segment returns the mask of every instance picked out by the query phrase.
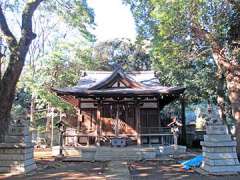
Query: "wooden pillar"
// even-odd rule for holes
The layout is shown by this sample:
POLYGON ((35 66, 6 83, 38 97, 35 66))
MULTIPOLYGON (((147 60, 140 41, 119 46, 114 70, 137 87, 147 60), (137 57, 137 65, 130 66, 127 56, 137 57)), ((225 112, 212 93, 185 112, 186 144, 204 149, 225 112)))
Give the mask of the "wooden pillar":
POLYGON ((100 99, 97 103, 97 136, 96 145, 99 146, 100 146, 100 137, 102 134, 102 128, 101 113, 101 104, 100 99))
POLYGON ((161 118, 160 113, 163 107, 160 103, 160 98, 158 98, 157 101, 158 117, 158 122, 160 128, 161 126, 161 118))
POLYGON ((185 111, 185 98, 183 94, 180 98, 181 108, 181 112, 182 126, 181 142, 182 145, 186 145, 186 125, 185 120, 186 122, 185 111))
POLYGON ((140 116, 140 105, 139 101, 136 101, 135 104, 135 112, 136 124, 137 138, 137 145, 141 145, 141 131, 140 116))
POLYGON ((79 133, 81 126, 80 128, 80 124, 82 121, 82 114, 80 109, 77 109, 77 118, 78 116, 77 123, 77 133, 79 133))
POLYGON ((54 131, 54 109, 52 106, 51 111, 51 147, 53 147, 54 131))
POLYGON ((118 137, 119 135, 119 100, 116 104, 116 123, 115 132, 115 136, 118 137))
POLYGON ((82 120, 83 116, 81 112, 80 107, 77 109, 76 108, 77 114, 77 130, 76 134, 74 138, 74 145, 77 146, 78 146, 78 141, 80 136, 79 135, 81 127, 82 120))

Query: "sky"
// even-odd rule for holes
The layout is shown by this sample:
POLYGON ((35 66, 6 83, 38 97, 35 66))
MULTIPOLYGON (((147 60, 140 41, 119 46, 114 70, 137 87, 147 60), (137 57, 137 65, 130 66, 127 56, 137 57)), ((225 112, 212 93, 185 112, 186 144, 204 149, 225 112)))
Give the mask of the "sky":
POLYGON ((136 32, 134 20, 129 7, 122 4, 122 0, 88 0, 88 2, 89 6, 93 8, 95 13, 96 30, 95 28, 94 33, 96 35, 97 39, 98 42, 102 41, 111 40, 117 38, 128 38, 134 41, 136 37, 136 32))

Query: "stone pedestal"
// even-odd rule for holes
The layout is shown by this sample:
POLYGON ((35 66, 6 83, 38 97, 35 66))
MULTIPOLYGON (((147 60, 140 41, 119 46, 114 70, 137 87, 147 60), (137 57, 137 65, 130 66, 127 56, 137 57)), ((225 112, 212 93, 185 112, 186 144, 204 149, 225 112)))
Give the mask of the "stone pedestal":
POLYGON ((19 122, 12 123, 9 128, 8 134, 5 137, 5 143, 0 143, 0 173, 4 173, 17 174, 26 173, 36 169, 36 165, 33 156, 33 147, 34 147, 31 141, 31 137, 28 128, 28 126, 18 121, 19 122))
POLYGON ((204 159, 201 167, 204 171, 210 174, 235 174, 239 172, 240 172, 240 165, 237 157, 236 148, 236 141, 232 140, 230 135, 228 133, 227 127, 221 121, 217 121, 214 123, 209 124, 206 128, 206 135, 204 135, 204 141, 201 142, 203 154, 204 159))
POLYGON ((167 146, 159 146, 159 149, 160 155, 174 155, 172 154, 176 155, 186 153, 186 146, 176 145, 171 145, 167 146))

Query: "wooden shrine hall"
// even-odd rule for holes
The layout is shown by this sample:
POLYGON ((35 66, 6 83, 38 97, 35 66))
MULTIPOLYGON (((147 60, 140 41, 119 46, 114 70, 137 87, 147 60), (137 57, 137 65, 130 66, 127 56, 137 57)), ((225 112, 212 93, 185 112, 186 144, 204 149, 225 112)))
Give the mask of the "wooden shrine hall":
MULTIPOLYGON (((159 80, 155 76, 154 71, 148 71, 126 72, 120 68, 119 68, 112 72, 108 71, 88 71, 84 72, 77 85, 69 88, 56 88, 52 90, 63 99, 76 107, 78 114, 77 122, 71 128, 75 133, 65 133, 65 144, 67 144, 67 138, 70 136, 74 136, 78 144, 84 143, 88 144, 105 145, 109 144, 113 138, 125 138, 128 144, 173 144, 171 130, 167 127, 163 127, 164 122, 161 122, 160 112, 164 106, 177 99, 181 100, 182 99, 185 88, 181 87, 169 87, 161 86, 159 80)), ((182 100, 182 117, 183 125, 185 120, 184 109, 184 103, 182 100)))

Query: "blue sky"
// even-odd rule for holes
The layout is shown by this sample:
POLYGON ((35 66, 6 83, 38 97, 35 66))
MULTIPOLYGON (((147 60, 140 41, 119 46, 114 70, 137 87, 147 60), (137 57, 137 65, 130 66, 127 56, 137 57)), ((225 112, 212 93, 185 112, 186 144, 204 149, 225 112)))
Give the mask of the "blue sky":
POLYGON ((97 36, 97 41, 103 41, 110 40, 116 38, 128 38, 134 41, 136 37, 136 33, 134 19, 132 15, 129 7, 122 4, 122 0, 88 0, 88 2, 89 6, 93 8, 95 13, 95 21, 97 26, 93 33, 97 36))

